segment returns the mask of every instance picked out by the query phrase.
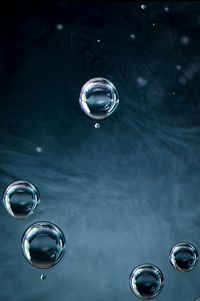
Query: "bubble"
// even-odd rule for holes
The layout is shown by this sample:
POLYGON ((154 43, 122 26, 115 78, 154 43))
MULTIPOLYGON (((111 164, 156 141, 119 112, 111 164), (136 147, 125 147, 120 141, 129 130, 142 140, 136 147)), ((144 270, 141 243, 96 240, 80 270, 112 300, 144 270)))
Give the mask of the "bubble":
POLYGON ((59 31, 63 30, 63 25, 61 24, 57 24, 56 28, 58 29, 56 30, 61 30, 59 31))
POLYGON ((133 271, 132 271, 129 279, 130 287, 133 293, 138 297, 142 299, 152 299, 158 296, 161 292, 163 288, 164 284, 164 278, 162 273, 156 266, 149 264, 145 264, 137 266, 133 271))
POLYGON ((56 264, 60 261, 64 254, 65 248, 65 239, 64 235, 60 229, 55 225, 51 223, 47 222, 37 222, 28 228, 25 232, 22 238, 22 250, 25 257, 29 263, 35 267, 45 269, 50 268, 56 264))
POLYGON ((141 9, 145 10, 147 7, 145 4, 141 4, 141 9))
POLYGON ((180 77, 178 81, 179 81, 179 83, 183 85, 186 84, 187 81, 185 77, 181 76, 183 77, 180 77))
POLYGON ((164 9, 167 13, 169 11, 169 7, 165 6, 164 9))
POLYGON ((172 95, 175 96, 176 94, 176 92, 174 91, 172 91, 172 95))
POLYGON ((82 109, 86 114, 92 118, 97 119, 103 119, 107 117, 113 113, 116 109, 119 103, 119 100, 118 93, 115 87, 111 82, 106 79, 102 78, 94 78, 85 83, 85 84, 82 88, 80 95, 79 102, 82 109))
POLYGON ((151 24, 154 26, 157 24, 155 23, 151 24))
POLYGON ((42 151, 42 148, 39 146, 36 147, 36 152, 39 153, 43 152, 42 151))
POLYGON ((99 39, 96 41, 99 43, 102 41, 99 39))
POLYGON ((170 252, 169 257, 171 265, 173 266, 175 270, 182 272, 188 272, 194 269, 198 261, 198 252, 196 248, 191 244, 187 243, 179 243, 174 246, 173 247, 170 252))
POLYGON ((143 87, 147 85, 147 80, 146 79, 142 77, 138 77, 137 79, 137 83, 139 87, 143 87))
POLYGON ((189 37, 185 36, 182 36, 181 38, 181 42, 183 45, 187 45, 188 44, 190 40, 189 41, 189 37))
POLYGON ((180 71, 182 68, 182 66, 180 65, 176 65, 176 69, 180 71))
POLYGON ((46 280, 47 277, 45 276, 47 275, 41 274, 40 278, 42 279, 40 280, 46 280))
POLYGON ((130 38, 133 39, 135 39, 135 34, 130 34, 130 38))
POLYGON ((39 193, 37 189, 34 185, 29 182, 19 180, 21 181, 16 181, 10 184, 6 189, 4 193, 3 200, 4 206, 7 211, 11 216, 19 219, 23 219, 28 217, 34 214, 38 208, 39 207, 40 199, 39 193))
POLYGON ((95 123, 95 127, 96 129, 100 128, 100 124, 99 123, 95 123))

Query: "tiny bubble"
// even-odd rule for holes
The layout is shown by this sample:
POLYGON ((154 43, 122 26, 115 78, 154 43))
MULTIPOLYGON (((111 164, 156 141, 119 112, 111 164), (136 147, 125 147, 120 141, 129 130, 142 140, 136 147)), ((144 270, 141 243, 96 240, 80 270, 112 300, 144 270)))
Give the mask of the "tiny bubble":
POLYGON ((36 147, 36 152, 39 153, 43 152, 42 151, 42 148, 39 146, 36 147))
POLYGON ((155 23, 151 24, 154 26, 157 24, 155 23))
POLYGON ((40 280, 45 280, 46 279, 46 275, 42 274, 41 274, 40 278, 42 279, 40 280))
POLYGON ((135 39, 135 34, 131 34, 130 37, 131 39, 135 39))
POLYGON ((99 123, 95 123, 95 126, 93 126, 97 129, 100 128, 100 124, 99 123))
POLYGON ((183 45, 187 45, 188 44, 190 40, 189 41, 189 37, 185 36, 182 36, 181 38, 181 42, 183 45))
POLYGON ((179 83, 183 85, 186 84, 186 78, 184 77, 180 77, 179 79, 179 83))
POLYGON ((146 79, 142 77, 138 77, 137 79, 137 83, 139 87, 143 87, 147 85, 147 80, 146 79))
POLYGON ((145 10, 147 7, 145 4, 141 4, 141 9, 145 10))
POLYGON ((63 25, 61 24, 57 24, 56 28, 58 29, 56 30, 62 30, 63 29, 63 25))
POLYGON ((182 69, 181 65, 176 65, 176 69, 179 70, 181 70, 182 69))
POLYGON ((167 13, 169 11, 169 7, 165 6, 164 9, 167 13))
POLYGON ((96 41, 99 43, 102 41, 99 39, 96 41))
POLYGON ((172 95, 176 95, 176 92, 174 91, 173 90, 172 95))

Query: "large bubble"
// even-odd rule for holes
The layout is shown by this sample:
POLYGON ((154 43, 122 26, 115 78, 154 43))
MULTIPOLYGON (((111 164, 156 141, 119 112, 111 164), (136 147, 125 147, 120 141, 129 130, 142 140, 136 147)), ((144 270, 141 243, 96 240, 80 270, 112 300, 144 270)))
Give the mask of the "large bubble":
POLYGON ((19 219, 23 219, 28 217, 35 213, 35 212, 39 206, 40 200, 39 192, 35 186, 29 182, 25 181, 16 181, 12 183, 6 188, 6 189, 4 193, 3 200, 4 206, 7 211, 11 216, 19 219))
POLYGON ((137 266, 133 271, 132 271, 129 279, 130 281, 130 287, 133 293, 138 297, 145 300, 150 299, 152 299, 158 296, 161 292, 163 288, 164 284, 164 278, 162 273, 156 266, 149 264, 145 264, 137 266))
POLYGON ((94 78, 85 83, 85 84, 82 88, 80 95, 79 102, 82 109, 86 114, 92 118, 97 119, 103 119, 107 117, 113 113, 116 109, 119 103, 119 100, 118 93, 115 87, 111 82, 106 79, 102 78, 94 78))
POLYGON ((194 269, 198 261, 198 252, 196 248, 192 244, 188 243, 177 243, 171 250, 169 256, 170 262, 174 269, 181 272, 188 272, 194 269))
POLYGON ((65 239, 64 235, 60 229, 55 225, 51 223, 47 222, 38 222, 29 227, 25 232, 22 238, 22 250, 25 257, 28 261, 31 264, 35 267, 39 268, 44 269, 50 268, 59 262, 64 254, 65 248, 65 239))

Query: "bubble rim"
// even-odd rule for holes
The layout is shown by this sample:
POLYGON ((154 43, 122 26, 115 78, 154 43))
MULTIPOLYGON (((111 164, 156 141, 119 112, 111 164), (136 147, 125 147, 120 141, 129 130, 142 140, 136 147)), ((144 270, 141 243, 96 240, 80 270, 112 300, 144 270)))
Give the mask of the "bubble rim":
POLYGON ((53 223, 48 221, 39 221, 32 224, 28 227, 25 230, 22 236, 21 241, 21 250, 23 255, 29 264, 35 268, 36 268, 40 270, 47 270, 51 268, 52 268, 59 263, 64 256, 66 249, 66 243, 67 241, 65 236, 63 232, 60 227, 53 223), (40 267, 33 264, 31 262, 27 257, 23 249, 24 240, 25 236, 26 233, 31 230, 31 229, 35 226, 39 224, 50 224, 54 228, 58 229, 61 234, 61 235, 63 239, 63 248, 61 254, 54 264, 49 267, 40 267))
POLYGON ((162 272, 156 265, 149 263, 144 263, 146 264, 141 264, 135 267, 131 272, 129 278, 129 285, 131 290, 134 294, 137 297, 144 300, 148 300, 156 298, 162 291, 164 286, 164 276, 162 272), (159 281, 159 286, 156 290, 156 291, 152 297, 145 297, 135 290, 134 291, 133 282, 133 278, 134 280, 134 284, 136 289, 136 276, 137 276, 142 272, 144 271, 144 267, 147 271, 154 271, 156 274, 157 278, 159 281))

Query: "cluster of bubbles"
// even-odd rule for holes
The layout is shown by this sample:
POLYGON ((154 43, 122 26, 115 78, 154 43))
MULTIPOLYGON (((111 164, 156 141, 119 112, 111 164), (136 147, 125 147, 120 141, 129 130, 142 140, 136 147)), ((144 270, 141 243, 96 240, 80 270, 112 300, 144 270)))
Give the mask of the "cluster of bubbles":
MULTIPOLYGON (((163 274, 159 268, 152 264, 142 264, 133 269, 130 275, 129 279, 130 287, 133 293, 138 297, 145 300, 149 300, 157 297, 161 292, 163 288, 164 284, 164 279, 163 274)), ((189 243, 179 243, 174 245, 170 251, 169 255, 169 259, 171 264, 176 271, 183 272, 187 272, 192 271, 195 267, 198 261, 198 252, 195 246, 189 243)), ((196 301, 200 300, 199 298, 196 301)))
MULTIPOLYGON (((42 269, 46 269, 50 268, 59 262, 63 256, 65 251, 65 237, 62 231, 55 225, 53 223, 41 221, 34 224, 27 228, 22 237, 21 247, 25 258, 32 266, 42 269)), ((38 189, 34 185, 29 182, 25 181, 15 181, 7 187, 4 193, 3 198, 3 203, 5 208, 9 214, 13 217, 17 219, 23 219, 27 218, 31 216, 35 213, 39 206, 40 202, 40 197, 38 189)), ((43 273, 40 278, 45 281, 46 277, 43 273)))

